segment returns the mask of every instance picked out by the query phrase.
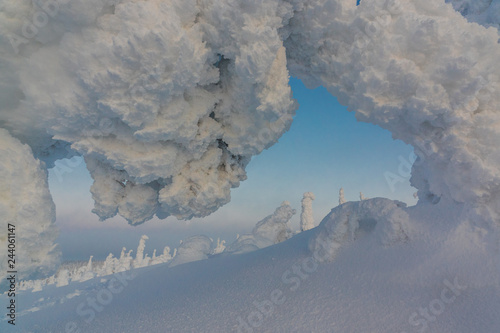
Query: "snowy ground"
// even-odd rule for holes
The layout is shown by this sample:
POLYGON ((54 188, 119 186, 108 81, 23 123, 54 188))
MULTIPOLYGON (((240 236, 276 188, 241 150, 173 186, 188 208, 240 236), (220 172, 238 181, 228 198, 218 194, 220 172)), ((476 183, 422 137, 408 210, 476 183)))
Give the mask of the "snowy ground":
MULTIPOLYGON (((497 332, 500 325, 500 296, 498 248, 493 248, 486 230, 462 220, 462 207, 442 202, 436 205, 394 209, 398 218, 389 209, 395 203, 385 199, 373 199, 339 206, 330 213, 317 228, 303 232, 285 242, 246 254, 221 255, 205 260, 169 267, 163 264, 120 273, 58 288, 49 286, 39 293, 23 292, 17 296, 21 310, 16 322, 16 332, 385 332, 481 332, 488 333, 497 332), (406 230, 410 238, 388 245, 382 244, 390 233, 390 217, 400 222, 405 211, 408 215, 412 230, 406 230), (336 252, 314 251, 314 240, 326 230, 337 230, 334 237, 339 246, 336 252), (341 237, 342 216, 356 216, 347 224, 350 231, 341 237), (366 218, 362 211, 372 211, 375 219, 366 218)), ((2 308, 6 299, 2 296, 2 308)))

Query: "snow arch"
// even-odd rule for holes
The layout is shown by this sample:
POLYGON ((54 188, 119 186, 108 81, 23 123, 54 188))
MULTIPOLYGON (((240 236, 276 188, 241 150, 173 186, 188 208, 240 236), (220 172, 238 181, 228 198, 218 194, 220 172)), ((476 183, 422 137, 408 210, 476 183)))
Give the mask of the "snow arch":
MULTIPOLYGON (((485 221, 497 221, 500 213, 500 172, 499 81, 498 0, 487 6, 472 6, 470 1, 452 1, 458 10, 483 26, 469 22, 449 4, 437 1, 384 0, 364 1, 358 6, 352 0, 146 0, 48 0, 44 1, 8 0, 0 5, 0 125, 13 137, 1 141, 7 147, 17 140, 30 146, 35 156, 51 167, 56 159, 79 154, 84 156, 94 181, 91 191, 96 202, 94 212, 104 219, 120 214, 132 224, 142 223, 155 215, 161 218, 173 215, 181 219, 208 215, 230 200, 230 189, 246 178, 245 168, 251 157, 275 143, 290 126, 296 105, 288 84, 289 73, 300 78, 310 87, 323 85, 356 113, 359 120, 374 123, 392 132, 394 137, 414 146, 419 159, 413 168, 412 181, 423 201, 444 197, 467 205, 485 221)), ((34 179, 43 185, 44 174, 38 173, 34 179)), ((13 146, 9 154, 19 154, 13 146)))

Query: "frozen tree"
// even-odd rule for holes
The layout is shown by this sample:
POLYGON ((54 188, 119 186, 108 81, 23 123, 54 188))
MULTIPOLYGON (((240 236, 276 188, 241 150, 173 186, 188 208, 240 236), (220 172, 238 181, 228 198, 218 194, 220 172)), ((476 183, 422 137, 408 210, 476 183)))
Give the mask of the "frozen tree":
POLYGON ((312 207, 312 202, 315 198, 314 194, 311 192, 305 192, 303 196, 303 198, 301 202, 302 203, 302 207, 300 223, 301 231, 305 231, 311 229, 315 227, 314 223, 314 219, 312 207))
POLYGON ((81 268, 79 271, 79 277, 80 275, 79 281, 86 281, 91 279, 95 277, 95 274, 93 270, 93 266, 92 262, 93 256, 90 256, 89 260, 86 266, 81 268))
POLYGON ((105 260, 100 275, 107 275, 112 274, 116 272, 119 265, 119 261, 117 258, 116 259, 112 253, 110 253, 105 260))
POLYGON ((123 246, 122 251, 118 262, 118 266, 117 271, 125 271, 131 269, 132 265, 133 259, 131 255, 132 250, 129 250, 126 254, 126 248, 124 247, 123 246))
POLYGON ((141 267, 147 266, 149 262, 149 259, 146 254, 146 256, 144 256, 144 251, 146 244, 146 240, 150 239, 147 235, 143 235, 140 240, 139 243, 136 254, 136 257, 133 263, 134 267, 138 268, 141 267))
POLYGON ((154 251, 153 256, 149 264, 150 265, 154 265, 162 263, 165 263, 171 260, 172 259, 172 255, 170 253, 170 247, 166 246, 165 245, 163 252, 160 256, 156 256, 156 248, 154 251))
POLYGON ((361 191, 360 193, 360 201, 367 200, 368 198, 367 199, 361 191))
POLYGON ((253 229, 251 234, 245 234, 238 237, 236 241, 232 243, 226 248, 225 252, 230 253, 241 253, 253 251, 262 248, 284 241, 292 236, 292 232, 289 227, 288 223, 291 218, 297 211, 291 207, 289 201, 284 201, 275 211, 275 212, 257 223, 253 229))
POLYGON ((202 235, 190 237, 183 241, 177 250, 176 254, 170 263, 170 266, 174 266, 185 263, 200 260, 207 259, 210 254, 212 254, 212 241, 209 237, 202 235))
MULTIPOLYGON (((30 273, 49 273, 54 270, 59 260, 60 255, 55 242, 59 232, 55 227, 55 207, 47 186, 47 172, 43 163, 33 157, 33 153, 31 148, 10 135, 5 129, 0 128, 0 238, 1 249, 5 249, 4 257, 0 261, 0 282, 8 270, 7 263, 7 255, 13 253, 7 253, 7 242, 8 234, 15 234, 16 247, 14 256, 9 259, 15 258, 18 278, 35 278, 30 273)), ((5 102, 0 92, 0 112, 5 102)), ((0 60, 0 67, 2 67, 2 60, 0 60)), ((2 122, 0 113, 0 127, 2 122)))
POLYGON ((56 286, 59 287, 68 285, 70 280, 70 275, 68 270, 67 269, 63 269, 59 271, 57 275, 56 286))
POLYGON ((343 188, 340 188, 339 193, 339 205, 341 205, 345 203, 346 201, 344 197, 344 192, 343 188))
POLYGON ((227 242, 224 240, 220 241, 220 238, 217 239, 217 244, 213 251, 213 254, 219 254, 223 252, 224 252, 225 248, 226 248, 224 244, 227 242))

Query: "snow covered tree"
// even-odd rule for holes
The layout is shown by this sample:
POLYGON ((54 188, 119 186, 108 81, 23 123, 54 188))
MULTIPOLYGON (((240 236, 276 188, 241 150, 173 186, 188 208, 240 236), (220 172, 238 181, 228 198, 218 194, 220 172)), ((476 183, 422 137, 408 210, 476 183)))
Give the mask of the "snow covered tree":
POLYGON ((226 241, 224 240, 220 241, 220 238, 218 238, 217 241, 217 245, 214 249, 212 254, 217 254, 222 253, 225 249, 225 245, 226 241))
POLYGON ((314 194, 311 192, 306 192, 303 194, 303 198, 301 202, 302 203, 302 207, 301 218, 300 223, 301 231, 305 231, 311 229, 315 227, 314 222, 314 220, 312 208, 312 202, 315 198, 314 194))
POLYGON ((361 191, 360 194, 360 201, 367 200, 368 198, 364 196, 364 195, 361 191))
POLYGON ((149 259, 150 258, 144 257, 145 242, 150 238, 146 235, 143 235, 141 238, 137 249, 136 258, 134 262, 134 267, 138 268, 139 267, 143 267, 148 265, 149 259))
POLYGON ((339 195, 339 205, 341 205, 345 203, 346 201, 344 197, 344 192, 343 188, 340 188, 339 195))
POLYGON ((291 237, 292 233, 288 225, 288 223, 291 218, 297 211, 291 207, 289 201, 284 201, 273 213, 257 223, 253 229, 251 234, 245 234, 238 237, 236 241, 230 244, 225 251, 228 253, 241 253, 253 251, 262 248, 287 240, 291 237))

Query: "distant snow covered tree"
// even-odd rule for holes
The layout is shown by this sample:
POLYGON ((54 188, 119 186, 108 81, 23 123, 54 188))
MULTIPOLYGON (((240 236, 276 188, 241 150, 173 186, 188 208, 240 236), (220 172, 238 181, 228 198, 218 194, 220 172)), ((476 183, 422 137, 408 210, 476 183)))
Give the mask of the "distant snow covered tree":
POLYGON ((79 271, 80 275, 81 276, 79 280, 82 281, 86 281, 91 279, 95 277, 95 273, 93 271, 93 266, 92 262, 93 256, 90 256, 89 260, 86 267, 82 267, 79 271))
MULTIPOLYGON (((176 256, 176 248, 172 257, 170 253, 170 248, 166 245, 162 255, 157 256, 155 249, 152 258, 148 258, 148 254, 144 255, 145 241, 149 238, 143 234, 140 240, 137 250, 137 254, 135 259, 131 256, 132 250, 127 251, 124 246, 118 259, 111 253, 107 256, 104 262, 93 262, 93 256, 90 256, 89 261, 85 264, 67 264, 61 267, 55 275, 39 280, 34 280, 20 281, 18 285, 18 290, 25 290, 40 291, 46 285, 55 285, 58 287, 67 285, 71 282, 81 282, 86 281, 95 277, 107 276, 116 273, 130 270, 136 268, 154 265, 169 262, 176 256)), ((224 241, 218 243, 223 247, 224 241)))
POLYGON ((272 245, 286 240, 292 236, 292 232, 287 224, 291 218, 297 211, 291 207, 289 201, 285 201, 276 209, 274 213, 268 216, 256 224, 251 234, 245 234, 238 237, 236 241, 230 244, 225 251, 228 253, 243 253, 252 251, 272 245))
POLYGON ((368 198, 367 199, 361 191, 360 193, 360 201, 367 200, 368 198))
POLYGON ((225 240, 220 241, 220 238, 218 238, 217 241, 217 245, 214 249, 212 254, 217 254, 222 253, 225 249, 225 240))
POLYGON ((339 205, 341 205, 345 203, 346 201, 344 197, 344 191, 342 187, 341 188, 339 192, 339 205))
POLYGON ((65 286, 69 284, 70 276, 69 272, 67 269, 63 269, 58 272, 56 280, 56 286, 58 287, 65 286))
POLYGON ((149 258, 145 257, 144 256, 144 252, 146 240, 150 239, 147 235, 143 235, 140 240, 137 250, 136 257, 134 263, 134 267, 139 268, 137 267, 142 267, 147 266, 149 262, 149 258))
POLYGON ((312 206, 312 201, 316 199, 315 198, 314 194, 311 192, 306 192, 303 194, 303 198, 301 202, 302 203, 302 207, 301 218, 300 223, 301 231, 305 231, 311 229, 315 227, 312 206))

